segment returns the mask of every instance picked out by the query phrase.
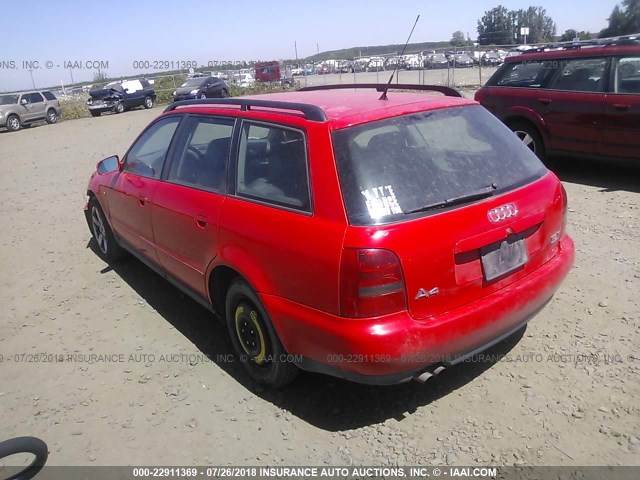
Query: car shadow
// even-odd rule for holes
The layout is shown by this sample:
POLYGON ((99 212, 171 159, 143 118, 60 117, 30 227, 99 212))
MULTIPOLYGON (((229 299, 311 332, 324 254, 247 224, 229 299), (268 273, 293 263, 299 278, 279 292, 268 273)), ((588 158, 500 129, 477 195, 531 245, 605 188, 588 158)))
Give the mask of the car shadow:
MULTIPOLYGON (((466 361, 444 371, 424 384, 413 382, 390 386, 368 386, 320 374, 302 372, 290 386, 280 390, 272 390, 255 383, 247 376, 239 362, 229 360, 235 357, 226 327, 213 314, 133 257, 128 257, 102 269, 102 273, 114 271, 156 311, 212 362, 206 364, 211 368, 221 368, 250 392, 314 426, 329 431, 343 431, 379 423, 391 418, 400 421, 412 414, 419 408, 426 406, 454 392, 479 376, 503 357, 517 344, 524 334, 526 327, 486 351, 481 361, 475 359, 466 361)), ((96 241, 92 238, 87 246, 97 255, 96 241)))
POLYGON ((640 193, 640 160, 637 166, 621 165, 617 165, 604 162, 587 161, 583 159, 566 157, 568 158, 554 158, 551 168, 563 182, 593 186, 601 188, 601 192, 627 191, 636 193, 640 193))

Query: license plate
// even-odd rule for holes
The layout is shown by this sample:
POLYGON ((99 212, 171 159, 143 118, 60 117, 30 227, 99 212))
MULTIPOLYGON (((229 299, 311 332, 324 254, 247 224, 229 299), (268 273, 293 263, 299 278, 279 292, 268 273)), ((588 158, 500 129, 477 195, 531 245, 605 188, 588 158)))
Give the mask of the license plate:
POLYGON ((528 260, 528 256, 524 238, 513 237, 490 245, 481 249, 481 259, 485 281, 491 281, 503 276, 523 266, 528 260))

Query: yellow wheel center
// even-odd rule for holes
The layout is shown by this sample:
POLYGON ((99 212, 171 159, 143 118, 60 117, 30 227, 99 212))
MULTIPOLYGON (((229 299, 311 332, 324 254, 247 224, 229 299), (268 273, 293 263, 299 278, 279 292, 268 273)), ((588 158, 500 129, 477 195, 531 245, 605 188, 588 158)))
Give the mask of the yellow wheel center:
POLYGON ((260 364, 264 362, 266 357, 266 347, 265 336, 258 319, 258 312, 250 309, 248 319, 243 306, 238 306, 235 312, 235 324, 237 337, 244 351, 255 363, 260 364))

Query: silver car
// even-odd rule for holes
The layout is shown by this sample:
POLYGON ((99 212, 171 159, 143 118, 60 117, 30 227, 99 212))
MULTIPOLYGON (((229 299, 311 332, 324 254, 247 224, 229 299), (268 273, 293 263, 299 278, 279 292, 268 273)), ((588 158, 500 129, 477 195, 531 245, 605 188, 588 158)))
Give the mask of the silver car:
POLYGON ((17 131, 23 126, 29 126, 34 123, 44 121, 49 124, 56 123, 61 112, 60 103, 53 93, 46 91, 35 91, 33 92, 17 93, 0 95, 0 127, 4 127, 11 131, 17 131))

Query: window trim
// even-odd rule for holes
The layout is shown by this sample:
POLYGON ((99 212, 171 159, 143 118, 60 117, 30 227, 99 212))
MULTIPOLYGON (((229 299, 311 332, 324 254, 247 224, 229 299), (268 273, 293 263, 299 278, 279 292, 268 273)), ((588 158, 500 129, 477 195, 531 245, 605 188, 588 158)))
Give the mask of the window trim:
POLYGON ((238 119, 233 117, 214 115, 200 114, 184 114, 182 119, 175 133, 163 167, 162 173, 159 180, 171 184, 226 196, 229 190, 229 169, 233 162, 232 157, 234 150, 235 134, 238 123, 238 119), (192 118, 198 118, 216 120, 222 120, 229 123, 232 128, 232 134, 230 138, 230 147, 225 169, 226 176, 225 181, 225 186, 223 190, 217 190, 170 179, 169 176, 173 163, 178 161, 177 156, 177 151, 183 142, 186 142, 186 136, 189 131, 189 120, 192 118))
POLYGON ((122 172, 158 181, 162 181, 164 173, 168 160, 172 158, 173 150, 175 147, 176 135, 179 131, 184 119, 184 115, 182 114, 175 115, 161 116, 155 120, 144 129, 132 143, 122 158, 122 172), (162 169, 159 176, 150 176, 126 170, 129 155, 132 149, 145 134, 149 130, 158 123, 167 119, 172 119, 177 117, 177 125, 171 140, 164 159, 162 169))
POLYGON ((314 198, 312 186, 307 132, 303 128, 291 125, 252 119, 248 118, 238 118, 237 132, 230 156, 231 160, 228 171, 228 195, 237 199, 260 205, 262 205, 307 216, 313 216, 315 211, 314 206, 314 198), (249 126, 253 125, 266 128, 278 128, 286 130, 290 130, 301 134, 304 142, 304 151, 308 193, 309 197, 309 210, 280 204, 261 197, 255 197, 237 193, 237 172, 239 164, 240 148, 241 138, 245 129, 245 125, 249 126))

